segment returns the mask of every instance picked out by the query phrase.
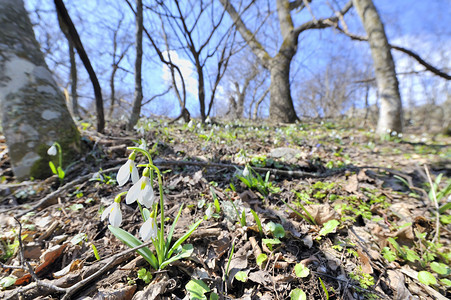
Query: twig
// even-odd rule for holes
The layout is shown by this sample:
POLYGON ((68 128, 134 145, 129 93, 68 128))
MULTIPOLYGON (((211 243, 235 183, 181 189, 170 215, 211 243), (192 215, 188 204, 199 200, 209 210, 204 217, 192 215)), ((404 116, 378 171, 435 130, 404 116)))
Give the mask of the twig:
MULTIPOLYGON (((28 213, 44 206, 52 200, 60 196, 75 185, 92 178, 93 175, 97 173, 105 173, 109 172, 116 171, 120 168, 118 167, 114 167, 108 169, 95 172, 82 176, 70 182, 66 183, 66 184, 55 191, 49 194, 43 198, 29 209, 17 214, 16 217, 21 217, 26 214, 28 213)), ((9 209, 1 211, 0 212, 1 213, 11 210, 12 209, 9 209)), ((18 207, 14 208, 15 209, 18 207)))
MULTIPOLYGON (((252 167, 255 170, 261 172, 266 172, 270 171, 272 174, 286 176, 290 176, 300 178, 322 178, 345 172, 346 168, 324 172, 325 173, 315 173, 300 171, 283 170, 271 168, 252 167)), ((174 165, 178 166, 191 165, 204 167, 217 168, 225 168, 229 169, 244 168, 243 166, 234 164, 217 163, 209 162, 191 161, 169 160, 154 160, 155 165, 160 167, 163 166, 169 166, 174 165)))
POLYGON ((435 205, 436 211, 436 229, 434 237, 432 240, 432 243, 434 243, 439 240, 440 228, 440 215, 438 202, 436 197, 435 188, 432 182, 431 176, 430 175, 429 170, 426 164, 424 166, 426 173, 431 189, 432 193, 432 197, 435 205))
POLYGON ((148 242, 144 243, 141 245, 124 251, 119 253, 112 256, 106 261, 104 266, 94 273, 93 274, 74 285, 69 288, 66 289, 66 293, 62 299, 63 300, 71 299, 69 298, 86 284, 100 275, 104 272, 111 268, 116 264, 111 263, 120 257, 124 256, 141 248, 148 246, 152 244, 152 240, 148 242))
POLYGON ((39 280, 39 279, 31 266, 27 260, 25 260, 23 253, 24 252, 21 234, 22 232, 22 227, 21 223, 18 218, 14 217, 14 218, 19 225, 19 231, 18 235, 19 245, 19 254, 21 262, 25 270, 25 266, 28 271, 33 279, 34 279, 37 285, 37 286, 41 286, 46 288, 52 290, 59 292, 65 292, 66 290, 55 285, 39 280))

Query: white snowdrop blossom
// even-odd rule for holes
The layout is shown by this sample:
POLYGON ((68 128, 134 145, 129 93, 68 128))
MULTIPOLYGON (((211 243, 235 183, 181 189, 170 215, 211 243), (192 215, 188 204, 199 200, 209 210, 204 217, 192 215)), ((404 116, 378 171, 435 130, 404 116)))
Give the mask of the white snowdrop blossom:
POLYGON ((123 186, 129 179, 131 175, 133 184, 137 182, 139 178, 139 174, 134 161, 136 154, 134 151, 129 157, 127 161, 124 165, 122 165, 117 174, 116 178, 119 185, 119 186, 123 186))
POLYGON ((205 214, 207 218, 207 220, 211 218, 213 214, 214 210, 213 205, 210 204, 207 209, 206 208, 205 214))
POLYGON ((102 212, 101 220, 104 220, 108 215, 110 224, 114 227, 118 227, 121 225, 122 219, 122 213, 120 207, 120 203, 115 200, 111 205, 106 208, 105 209, 103 213, 102 212))
POLYGON ((189 127, 187 128, 193 128, 194 127, 194 123, 193 120, 190 120, 187 126, 189 127))
POLYGON ((249 171, 247 165, 246 166, 243 171, 243 173, 242 173, 244 177, 250 176, 249 175, 249 171))
POLYGON ((142 240, 146 242, 152 239, 156 239, 157 235, 157 227, 156 220, 153 216, 149 217, 147 221, 144 222, 140 229, 139 234, 142 240))
POLYGON ((47 151, 47 154, 51 156, 53 156, 57 155, 57 149, 54 143, 47 151))
POLYGON ((149 174, 149 170, 147 167, 143 172, 143 176, 131 187, 127 194, 126 199, 126 204, 130 204, 136 201, 142 205, 146 206, 147 208, 151 208, 155 200, 154 192, 150 181, 149 174))

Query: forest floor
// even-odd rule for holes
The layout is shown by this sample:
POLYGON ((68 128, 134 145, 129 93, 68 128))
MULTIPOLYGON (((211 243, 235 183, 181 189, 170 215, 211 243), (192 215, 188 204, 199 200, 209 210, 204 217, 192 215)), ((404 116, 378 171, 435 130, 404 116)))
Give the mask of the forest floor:
MULTIPOLYGON (((403 136, 389 135, 382 139, 347 120, 309 122, 293 125, 275 126, 270 124, 232 123, 199 125, 170 124, 160 121, 140 121, 137 132, 127 132, 119 125, 109 126, 104 135, 94 132, 88 122, 79 124, 86 150, 82 159, 68 168, 62 182, 55 176, 45 180, 14 181, 4 140, 0 144, 0 263, 0 299, 449 299, 451 295, 450 265, 451 255, 451 137, 421 134, 421 128, 408 128, 403 136), (111 204, 116 196, 132 187, 131 181, 119 188, 115 175, 131 152, 127 147, 144 147, 143 140, 152 152, 153 163, 160 169, 163 179, 165 237, 180 210, 172 241, 184 236, 199 219, 200 224, 174 254, 183 257, 159 270, 154 270, 145 259, 133 252, 111 232, 107 220, 101 221, 102 211, 111 204)), ((127 205, 122 201, 122 229, 137 237, 143 221, 136 202, 127 205)), ((153 188, 158 199, 160 195, 158 183, 155 178, 153 188)), ((138 153, 136 162, 147 164, 145 157, 138 153)), ((155 254, 154 245, 147 247, 155 254)))

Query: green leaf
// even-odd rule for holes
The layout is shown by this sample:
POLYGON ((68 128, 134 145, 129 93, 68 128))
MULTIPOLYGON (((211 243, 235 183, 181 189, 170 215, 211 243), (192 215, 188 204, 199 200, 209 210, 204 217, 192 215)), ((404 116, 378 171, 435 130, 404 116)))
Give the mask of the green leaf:
POLYGON ((261 222, 257 214, 254 210, 251 209, 250 211, 254 218, 256 222, 259 232, 261 236, 263 235, 263 231, 261 222))
MULTIPOLYGON (((177 223, 181 214, 183 208, 183 204, 182 204, 174 220, 167 237, 166 242, 165 248, 165 252, 168 251, 170 243, 171 243, 174 230, 177 223)), ((167 255, 167 253, 164 254, 167 255)))
POLYGON ((310 272, 309 268, 304 265, 305 264, 299 263, 295 265, 294 269, 296 276, 300 278, 304 278, 308 276, 310 273, 310 272))
MULTIPOLYGON (((451 209, 451 202, 447 202, 447 203, 440 207, 439 212, 441 214, 450 209, 451 209)), ((451 184, 450 185, 451 187, 451 184)))
POLYGON ((414 262, 418 260, 419 262, 420 258, 416 252, 415 251, 408 248, 406 247, 408 246, 404 246, 405 254, 406 254, 405 256, 406 260, 411 261, 409 262, 414 262))
POLYGON ((271 222, 270 222, 265 226, 266 230, 271 232, 275 238, 283 238, 285 235, 285 231, 282 225, 277 223, 271 222))
POLYGON ((240 271, 235 274, 235 279, 236 279, 242 282, 246 282, 248 280, 248 276, 246 272, 242 271, 240 271))
POLYGON ((219 300, 219 295, 215 293, 211 293, 209 299, 210 300, 219 300))
POLYGON ((265 253, 261 253, 257 256, 256 261, 257 264, 260 268, 264 262, 267 261, 268 258, 266 254, 265 253))
POLYGON ((166 256, 166 258, 170 258, 172 255, 172 254, 191 234, 195 231, 202 221, 202 219, 201 219, 191 226, 191 227, 183 236, 179 238, 176 242, 171 248, 166 256))
POLYGON ((436 278, 429 272, 427 271, 422 271, 418 272, 418 280, 422 283, 428 285, 434 284, 433 285, 437 284, 436 278))
POLYGON ((240 225, 243 227, 247 225, 246 221, 246 217, 245 210, 243 210, 241 214, 240 221, 240 225))
POLYGON ((57 170, 53 162, 51 161, 49 161, 49 167, 50 167, 53 174, 58 174, 57 170))
POLYGON ((388 262, 392 262, 396 260, 397 257, 395 252, 391 251, 392 250, 388 247, 384 247, 382 250, 382 253, 384 257, 388 262))
POLYGON ((167 265, 175 261, 179 260, 183 258, 190 257, 193 251, 193 245, 191 244, 185 244, 177 249, 177 251, 176 255, 175 255, 170 258, 166 260, 160 265, 160 269, 164 269, 167 265))
MULTIPOLYGON (((132 235, 126 231, 120 228, 109 225, 108 227, 109 229, 115 236, 129 247, 132 248, 142 245, 142 242, 132 235)), ((141 255, 155 270, 158 270, 158 262, 155 256, 148 247, 144 247, 142 248, 137 250, 137 253, 141 255)))
POLYGON ((7 288, 11 286, 16 282, 16 278, 11 277, 7 276, 9 277, 5 277, 0 280, 0 285, 3 289, 7 288))
POLYGON ((337 226, 341 223, 337 220, 332 219, 334 220, 329 220, 329 221, 323 224, 323 228, 320 230, 319 234, 320 236, 324 236, 335 231, 337 226))
POLYGON ((58 176, 60 179, 64 179, 65 175, 65 173, 63 169, 59 166, 58 165, 57 172, 58 176))
POLYGON ((146 268, 141 268, 137 273, 139 279, 143 280, 147 285, 151 280, 153 276, 152 276, 151 272, 145 269, 146 268))
POLYGON ((189 298, 192 300, 205 300, 207 299, 205 295, 205 293, 210 292, 210 288, 201 280, 192 279, 187 283, 185 287, 189 294, 189 298))
POLYGON ((326 300, 330 299, 329 298, 329 294, 327 289, 324 283, 320 277, 318 277, 319 280, 324 292, 326 296, 326 300))
POLYGON ((430 266, 432 270, 438 274, 447 276, 448 275, 451 273, 451 271, 450 267, 442 263, 436 262, 432 262, 430 266))
POLYGON ((292 290, 290 294, 290 299, 293 300, 307 300, 307 298, 306 293, 301 289, 297 288, 293 290, 292 290))
POLYGON ((96 247, 94 244, 91 244, 91 246, 93 250, 95 256, 97 260, 100 260, 100 256, 96 247))
POLYGON ((445 279, 441 279, 440 282, 449 287, 451 287, 451 280, 444 278, 445 279))
POLYGON ((262 241, 272 252, 273 248, 273 245, 280 244, 281 244, 281 241, 278 239, 262 239, 262 241))
POLYGON ((150 209, 145 208, 144 207, 142 211, 144 222, 148 220, 149 219, 151 214, 149 210, 150 209))

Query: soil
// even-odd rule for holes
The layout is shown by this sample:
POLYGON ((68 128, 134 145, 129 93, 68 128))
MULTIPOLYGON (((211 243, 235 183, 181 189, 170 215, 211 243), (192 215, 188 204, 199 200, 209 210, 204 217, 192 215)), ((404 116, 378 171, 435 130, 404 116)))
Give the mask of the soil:
MULTIPOLYGON (((141 120, 135 132, 126 132, 124 124, 110 124, 103 135, 87 128, 80 128, 86 150, 80 160, 68 167, 64 179, 60 180, 56 175, 45 180, 14 181, 4 138, 0 145, 0 225, 1 299, 218 299, 285 299, 419 299, 447 299, 451 297, 450 280, 450 216, 451 138, 443 135, 418 134, 418 128, 407 128, 403 135, 393 133, 381 138, 348 120, 311 121, 290 125, 280 125, 243 122, 198 124, 168 124, 168 120, 141 120), (111 204, 117 195, 130 189, 131 181, 121 187, 116 183, 116 174, 131 152, 127 147, 139 147, 151 150, 153 163, 161 171, 166 238, 180 211, 171 243, 188 233, 191 225, 202 219, 201 223, 184 242, 187 255, 157 271, 143 258, 124 244, 110 231, 108 219, 101 220, 102 211, 111 204), (434 195, 430 191, 430 180, 437 183, 434 195), (206 211, 210 207, 211 216, 207 218, 206 211)), ((137 202, 125 204, 125 196, 121 203, 122 219, 121 228, 137 238, 143 222, 137 202)), ((161 193, 154 172, 153 187, 157 200, 161 193)), ((148 164, 147 158, 138 153, 136 164, 148 164)), ((154 245, 147 247, 155 254, 154 245)), ((140 176, 144 168, 139 166, 140 176)))

